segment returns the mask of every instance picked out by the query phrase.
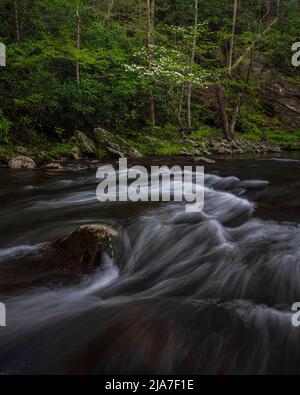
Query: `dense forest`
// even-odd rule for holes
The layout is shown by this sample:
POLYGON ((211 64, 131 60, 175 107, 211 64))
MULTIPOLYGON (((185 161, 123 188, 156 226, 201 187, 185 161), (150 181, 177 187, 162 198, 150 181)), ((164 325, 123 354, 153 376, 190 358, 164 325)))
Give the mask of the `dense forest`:
POLYGON ((74 132, 79 130, 92 137, 93 128, 100 127, 124 137, 143 153, 175 154, 181 151, 180 140, 190 138, 205 139, 215 137, 231 140, 238 136, 253 141, 264 141, 290 147, 297 146, 300 138, 300 100, 299 96, 300 70, 292 65, 292 45, 300 39, 300 5, 298 0, 77 0, 0 0, 1 40, 7 47, 7 66, 0 69, 0 142, 3 152, 9 153, 17 145, 30 146, 40 151, 40 147, 47 147, 51 156, 69 155, 76 143, 74 132))

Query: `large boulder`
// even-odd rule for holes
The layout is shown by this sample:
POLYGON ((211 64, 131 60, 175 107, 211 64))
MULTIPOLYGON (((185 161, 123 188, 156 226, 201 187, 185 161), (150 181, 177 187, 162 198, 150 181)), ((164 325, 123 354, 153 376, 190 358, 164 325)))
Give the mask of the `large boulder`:
POLYGON ((102 147, 107 151, 114 156, 119 157, 135 158, 142 157, 142 154, 136 149, 128 143, 121 137, 117 136, 106 130, 101 128, 95 128, 94 133, 95 141, 102 147))
POLYGON ((22 256, 19 255, 11 258, 6 262, 0 265, 0 292, 14 292, 26 288, 41 286, 55 288, 77 283, 83 276, 91 273, 103 264, 103 253, 105 253, 113 259, 118 253, 118 240, 119 232, 105 225, 87 225, 78 228, 69 234, 58 238, 54 241, 39 249, 22 256))
POLYGON ((9 163, 9 167, 12 169, 34 169, 37 167, 36 164, 33 159, 30 158, 25 156, 20 156, 13 158, 9 163))
POLYGON ((84 133, 80 131, 76 131, 75 134, 75 139, 77 142, 80 148, 80 151, 84 154, 88 156, 94 156, 96 153, 96 147, 93 141, 84 133))
POLYGON ((78 228, 70 234, 55 241, 52 246, 56 252, 54 252, 66 256, 71 256, 74 260, 79 262, 84 265, 93 267, 99 265, 101 261, 101 255, 105 250, 113 259, 114 253, 113 243, 118 238, 118 232, 110 227, 103 225, 86 225, 78 228))

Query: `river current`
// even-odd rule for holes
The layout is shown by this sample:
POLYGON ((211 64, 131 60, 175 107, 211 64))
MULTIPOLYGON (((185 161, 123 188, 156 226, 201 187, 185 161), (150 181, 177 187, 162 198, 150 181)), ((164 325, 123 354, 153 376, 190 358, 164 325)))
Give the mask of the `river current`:
MULTIPOLYGON (((186 213, 184 203, 101 203, 96 200, 96 170, 72 165, 63 173, 0 170, 0 269, 5 266, 4 274, 14 265, 22 265, 29 256, 59 235, 66 234, 80 225, 98 223, 110 225, 120 231, 120 255, 114 260, 105 255, 99 269, 70 285, 29 286, 12 293, 0 289, 0 302, 5 303, 7 310, 7 327, 0 327, 0 373, 5 374, 282 374, 300 373, 300 329, 292 325, 292 305, 300 300, 300 153, 285 154, 275 157, 218 160, 216 164, 206 166, 205 185, 205 205, 202 213, 186 213)), ((171 158, 162 162, 156 158, 156 164, 185 164, 185 159, 171 158)))

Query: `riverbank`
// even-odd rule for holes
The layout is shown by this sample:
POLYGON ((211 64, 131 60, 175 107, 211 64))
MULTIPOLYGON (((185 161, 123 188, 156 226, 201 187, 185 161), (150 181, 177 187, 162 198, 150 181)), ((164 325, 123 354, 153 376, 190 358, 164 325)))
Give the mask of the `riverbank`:
POLYGON ((64 162, 72 160, 79 161, 86 159, 93 161, 100 161, 122 157, 135 158, 145 156, 186 156, 198 162, 213 163, 218 157, 229 157, 250 154, 278 153, 282 150, 300 150, 300 134, 298 130, 292 133, 282 132, 275 132, 251 134, 236 134, 234 139, 230 140, 224 139, 220 130, 205 126, 200 129, 184 136, 180 135, 178 131, 171 128, 156 128, 142 132, 129 133, 123 136, 113 133, 101 128, 97 128, 88 133, 77 131, 70 138, 59 141, 40 140, 35 144, 22 143, 18 144, 14 143, 0 146, 0 166, 14 168, 33 168, 45 166, 53 170, 61 170, 64 162))

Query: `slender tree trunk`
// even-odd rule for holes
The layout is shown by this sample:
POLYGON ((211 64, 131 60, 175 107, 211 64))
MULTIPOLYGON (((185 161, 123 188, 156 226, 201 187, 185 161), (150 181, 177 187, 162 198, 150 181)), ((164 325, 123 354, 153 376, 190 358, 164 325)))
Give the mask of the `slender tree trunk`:
POLYGON ((173 88, 169 89, 167 97, 170 99, 168 99, 168 103, 170 107, 174 113, 177 127, 182 133, 183 137, 185 137, 183 131, 184 130, 181 119, 182 108, 186 91, 186 87, 182 87, 182 89, 179 102, 178 101, 178 105, 174 99, 172 92, 173 88))
MULTIPOLYGON (((193 69, 193 65, 195 61, 196 48, 197 44, 198 28, 198 0, 195 0, 195 17, 193 42, 191 60, 191 64, 190 71, 191 73, 193 69)), ((192 116, 191 112, 192 98, 192 83, 189 83, 188 88, 187 102, 188 112, 188 127, 191 131, 192 127, 192 116)))
MULTIPOLYGON (((219 105, 222 116, 223 122, 223 128, 224 136, 227 140, 231 140, 237 119, 240 108, 241 97, 239 95, 238 98, 237 105, 233 113, 231 125, 229 123, 228 116, 226 110, 226 104, 223 89, 223 87, 219 85, 217 88, 217 92, 219 105)), ((238 4, 238 0, 234 0, 233 10, 232 27, 231 37, 230 41, 228 57, 228 73, 231 78, 232 75, 233 57, 235 36, 236 30, 237 18, 238 4)))
POLYGON ((140 25, 142 25, 143 13, 143 7, 142 0, 139 0, 139 21, 140 25))
POLYGON ((240 92, 239 91, 237 100, 236 105, 233 111, 231 123, 230 132, 231 136, 233 136, 236 128, 236 123, 237 125, 238 118, 240 111, 242 98, 243 96, 243 92, 240 92))
MULTIPOLYGON (((76 31, 76 47, 79 52, 81 48, 81 21, 79 9, 79 5, 77 3, 76 18, 77 22, 76 31)), ((76 62, 76 80, 79 85, 80 82, 80 64, 78 60, 76 62)))
POLYGON ((15 19, 16 37, 16 42, 19 43, 20 43, 20 27, 19 16, 19 12, 18 1, 16 0, 14 0, 15 19))
POLYGON ((230 129, 231 135, 233 135, 235 131, 241 107, 242 101, 245 95, 246 91, 246 86, 248 85, 250 81, 250 77, 253 64, 253 50, 252 53, 245 81, 245 83, 242 90, 238 93, 238 96, 235 108, 234 108, 232 116, 231 125, 230 129))
POLYGON ((225 100, 224 95, 223 87, 220 85, 218 85, 217 88, 217 94, 219 105, 220 110, 222 118, 223 124, 223 129, 224 137, 228 140, 230 140, 231 139, 229 126, 228 116, 227 116, 225 100))
POLYGON ((178 114, 180 122, 181 125, 181 121, 182 109, 184 101, 185 91, 185 90, 183 86, 181 89, 181 94, 179 104, 178 114))
POLYGON ((252 43, 244 52, 235 62, 232 67, 232 69, 235 69, 239 67, 240 65, 249 55, 255 48, 258 43, 266 36, 273 27, 273 26, 277 24, 280 18, 279 16, 270 22, 270 24, 264 29, 266 30, 262 31, 252 43))
MULTIPOLYGON (((147 0, 147 5, 148 27, 148 70, 151 76, 153 69, 153 44, 154 26, 155 4, 155 0, 147 0)), ((149 90, 149 103, 150 121, 153 127, 156 124, 155 109, 154 94, 152 86, 149 90)))
POLYGON ((114 0, 109 0, 108 7, 107 15, 106 19, 108 24, 110 24, 111 19, 112 17, 112 13, 114 5, 114 0))
POLYGON ((264 13, 263 20, 269 19, 267 18, 270 16, 271 10, 271 1, 269 0, 264 0, 264 13))
POLYGON ((276 0, 276 15, 279 16, 280 10, 280 0, 276 0))
POLYGON ((238 1, 239 0, 234 0, 233 14, 232 31, 231 35, 229 51, 228 60, 228 64, 229 74, 231 74, 233 61, 233 56, 234 46, 236 27, 237 19, 238 1))

